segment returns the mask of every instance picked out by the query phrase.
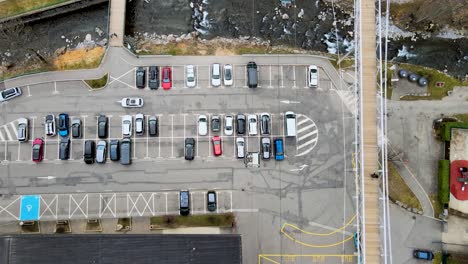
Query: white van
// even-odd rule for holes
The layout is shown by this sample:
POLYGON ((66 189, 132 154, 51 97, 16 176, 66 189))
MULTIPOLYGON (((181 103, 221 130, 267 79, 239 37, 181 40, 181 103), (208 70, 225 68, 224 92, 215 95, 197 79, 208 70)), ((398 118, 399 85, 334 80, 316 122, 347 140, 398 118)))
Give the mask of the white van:
POLYGON ((290 111, 289 111, 285 113, 285 129, 286 137, 295 137, 297 133, 296 132, 296 116, 294 112, 290 111))
POLYGON ((216 63, 212 65, 211 82, 212 86, 216 87, 221 85, 221 73, 220 64, 216 63))

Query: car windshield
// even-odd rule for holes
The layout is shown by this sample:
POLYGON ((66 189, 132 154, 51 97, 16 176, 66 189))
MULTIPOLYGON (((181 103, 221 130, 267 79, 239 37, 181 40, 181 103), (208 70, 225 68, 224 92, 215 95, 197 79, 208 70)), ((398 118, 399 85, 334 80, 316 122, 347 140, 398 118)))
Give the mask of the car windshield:
POLYGON ((137 76, 143 76, 144 75, 143 71, 138 71, 137 74, 137 76))
POLYGON ((156 74, 155 71, 151 71, 150 73, 150 77, 151 79, 155 79, 156 78, 156 74))
POLYGON ((218 140, 214 140, 213 144, 214 142, 214 145, 220 145, 220 141, 218 140))
POLYGON ((231 80, 232 76, 231 75, 231 70, 230 69, 226 69, 225 74, 224 76, 226 77, 223 77, 227 80, 231 80))
POLYGON ((206 118, 201 118, 200 117, 199 122, 206 122, 206 118))
POLYGON ((208 202, 213 203, 215 202, 215 194, 213 193, 209 193, 208 196, 208 202))
POLYGON ((169 72, 166 68, 163 73, 163 78, 165 82, 169 81, 169 72))
POLYGON ((256 119, 252 118, 250 120, 251 123, 256 123, 256 119))
POLYGON ((64 127, 65 125, 65 117, 63 117, 59 119, 59 125, 60 127, 64 127))
POLYGON ((311 69, 311 73, 315 74, 316 72, 317 74, 317 69, 311 69))
POLYGON ((238 143, 239 146, 244 146, 244 142, 241 141, 239 142, 238 143))
POLYGON ((188 76, 187 79, 189 82, 193 82, 194 81, 194 77, 192 76, 188 76))
POLYGON ((129 105, 136 105, 136 103, 137 103, 135 99, 130 99, 127 101, 129 105))

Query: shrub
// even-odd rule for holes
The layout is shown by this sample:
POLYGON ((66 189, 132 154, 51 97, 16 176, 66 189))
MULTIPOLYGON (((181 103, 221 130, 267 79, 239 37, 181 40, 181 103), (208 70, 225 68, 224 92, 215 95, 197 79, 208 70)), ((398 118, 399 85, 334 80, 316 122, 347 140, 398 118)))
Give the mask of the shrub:
POLYGON ((442 140, 446 141, 450 141, 451 139, 451 129, 454 128, 459 128, 468 129, 468 123, 456 122, 446 122, 442 124, 440 128, 440 135, 442 140))
POLYGON ((438 197, 441 204, 445 204, 449 202, 449 193, 450 171, 450 161, 448 160, 439 160, 438 165, 438 197))

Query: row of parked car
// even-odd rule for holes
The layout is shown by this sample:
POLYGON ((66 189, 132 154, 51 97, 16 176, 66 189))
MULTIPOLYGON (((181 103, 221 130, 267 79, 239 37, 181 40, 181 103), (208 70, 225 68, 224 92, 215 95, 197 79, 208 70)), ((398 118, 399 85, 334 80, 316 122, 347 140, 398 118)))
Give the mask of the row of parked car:
MULTIPOLYGON (((190 194, 188 190, 183 190, 179 192, 179 209, 180 215, 186 216, 190 214, 190 207, 191 202, 190 198, 190 194)), ((217 207, 217 196, 215 191, 208 191, 206 195, 206 203, 207 201, 206 207, 209 212, 213 212, 216 211, 217 207)))
MULTIPOLYGON (((135 83, 137 88, 143 89, 147 86, 151 89, 157 89, 161 86, 163 89, 167 90, 172 88, 172 71, 171 67, 163 66, 160 71, 158 66, 151 66, 149 67, 138 67, 136 71, 136 79, 135 83), (146 80, 148 70, 148 82, 146 80)), ((232 86, 234 82, 233 79, 233 66, 230 64, 226 64, 222 66, 218 62, 211 65, 210 73, 211 77, 211 86, 216 87, 220 86, 222 82, 224 86, 232 86)), ((255 88, 258 86, 257 71, 257 64, 254 62, 249 62, 246 67, 247 75, 247 85, 251 88, 255 88)), ((196 69, 195 65, 187 65, 185 68, 185 86, 192 88, 197 86, 196 69)))

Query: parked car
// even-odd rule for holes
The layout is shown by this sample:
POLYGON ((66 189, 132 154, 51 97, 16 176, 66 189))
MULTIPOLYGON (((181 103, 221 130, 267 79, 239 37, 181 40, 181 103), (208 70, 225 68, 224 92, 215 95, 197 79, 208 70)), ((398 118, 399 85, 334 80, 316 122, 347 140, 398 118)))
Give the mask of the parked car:
POLYGON ((221 138, 218 136, 213 136, 212 140, 213 148, 213 152, 215 156, 218 156, 222 155, 222 147, 221 138))
POLYGON ((164 90, 166 90, 171 89, 172 85, 172 72, 170 67, 163 67, 162 72, 162 86, 164 90))
POLYGON ((43 159, 44 144, 44 140, 41 138, 37 138, 33 141, 32 152, 32 161, 37 162, 41 162, 43 159))
POLYGON ((196 86, 195 68, 193 65, 187 65, 186 68, 186 83, 187 87, 188 87, 192 88, 196 86))
POLYGON ((221 71, 220 64, 218 63, 214 63, 211 68, 211 85, 215 87, 217 87, 221 85, 221 71))
POLYGON ((70 139, 68 138, 62 138, 60 142, 59 151, 59 159, 62 160, 67 160, 69 159, 70 149, 70 139))
POLYGON ((158 120, 156 116, 150 116, 148 119, 148 132, 149 136, 158 136, 158 120))
POLYGON ((249 88, 256 88, 258 85, 258 79, 257 66, 255 62, 249 62, 247 65, 247 84, 249 88))
POLYGON ((136 135, 144 135, 145 129, 145 116, 143 114, 139 113, 135 115, 135 131, 136 135))
POLYGON ((296 132, 296 116, 294 112, 290 111, 289 111, 285 113, 285 127, 286 137, 295 137, 297 133, 296 132))
POLYGON ((120 163, 123 165, 130 165, 131 163, 131 139, 127 138, 125 138, 121 141, 120 146, 120 163))
POLYGON ((62 137, 67 137, 69 133, 69 118, 68 114, 64 113, 60 113, 58 119, 58 125, 59 135, 62 137))
POLYGON ((180 205, 179 207, 180 215, 187 216, 190 212, 190 195, 188 190, 183 190, 185 191, 180 191, 179 195, 180 205))
POLYGON ((221 128, 221 121, 219 116, 215 115, 214 114, 211 118, 211 128, 213 132, 219 132, 221 128))
POLYGON ((80 138, 81 136, 81 120, 78 118, 72 118, 71 125, 71 133, 73 138, 80 138))
POLYGON ((131 97, 126 97, 128 98, 123 98, 121 101, 121 106, 125 108, 136 108, 143 107, 144 103, 143 98, 131 97))
POLYGON ((92 140, 86 140, 84 146, 84 152, 83 150, 84 156, 83 154, 84 162, 87 164, 93 164, 95 160, 95 142, 92 140))
POLYGON ((193 160, 195 155, 195 142, 194 138, 186 138, 185 141, 185 160, 193 160))
POLYGON ((56 131, 55 126, 56 128, 55 120, 55 116, 52 114, 50 114, 46 116, 45 121, 45 134, 48 136, 54 136, 56 135, 56 131))
POLYGON ((98 118, 98 137, 101 138, 107 138, 108 136, 108 117, 104 115, 101 114, 98 118))
POLYGON ((0 92, 0 102, 6 101, 12 99, 21 95, 22 93, 21 88, 17 87, 13 87, 15 88, 9 88, 4 90, 0 92))
POLYGON ((159 87, 159 70, 157 66, 150 66, 149 69, 148 85, 150 89, 158 89, 159 87))
POLYGON ((237 137, 236 140, 236 154, 237 158, 244 158, 245 156, 245 142, 244 138, 241 137, 237 137))
POLYGON ((261 134, 264 135, 269 135, 270 133, 270 114, 266 113, 261 113, 260 116, 260 120, 261 134))
POLYGON ((318 67, 315 65, 310 65, 308 68, 308 73, 309 81, 308 79, 309 85, 309 87, 314 88, 316 88, 318 85, 318 67))
POLYGON ((427 260, 432 260, 434 257, 434 255, 432 251, 428 250, 417 249, 413 251, 413 254, 414 258, 418 259, 427 260))
POLYGON ((96 162, 99 163, 104 163, 106 162, 107 154, 107 142, 103 140, 99 141, 98 141, 96 149, 96 162))
POLYGON ((198 120, 198 132, 200 136, 204 136, 208 134, 208 120, 206 116, 207 115, 199 115, 198 120))
POLYGON ((245 134, 246 126, 246 119, 245 115, 241 114, 237 114, 236 119, 236 124, 237 134, 241 135, 245 134))
POLYGON ((232 66, 231 64, 227 64, 225 65, 224 66, 224 73, 223 78, 225 87, 226 86, 232 86, 233 84, 233 79, 232 66))
POLYGON ((114 140, 110 140, 109 149, 110 155, 110 159, 113 161, 118 161, 120 158, 120 147, 119 140, 115 139, 114 140))
POLYGON ((226 115, 224 121, 224 133, 229 136, 233 134, 233 116, 231 115, 226 115))
POLYGON ((255 115, 248 115, 249 130, 249 134, 250 136, 257 135, 257 116, 255 115))
POLYGON ((138 67, 136 71, 136 87, 141 89, 145 88, 146 84, 146 70, 142 67, 138 67))
POLYGON ((261 146, 262 158, 265 159, 270 159, 271 146, 271 142, 270 138, 266 137, 265 137, 261 139, 261 146))
POLYGON ((208 211, 212 212, 216 211, 217 207, 217 201, 216 192, 214 191, 208 191, 207 194, 207 207, 208 211))
POLYGON ((131 115, 126 115, 122 116, 122 136, 123 138, 127 137, 131 137, 132 135, 132 120, 133 120, 131 115))
POLYGON ((275 156, 275 160, 279 161, 284 160, 283 140, 283 139, 274 139, 274 146, 275 156))
POLYGON ((29 138, 29 120, 26 118, 19 118, 18 120, 17 135, 18 141, 23 142, 27 142, 29 138))

